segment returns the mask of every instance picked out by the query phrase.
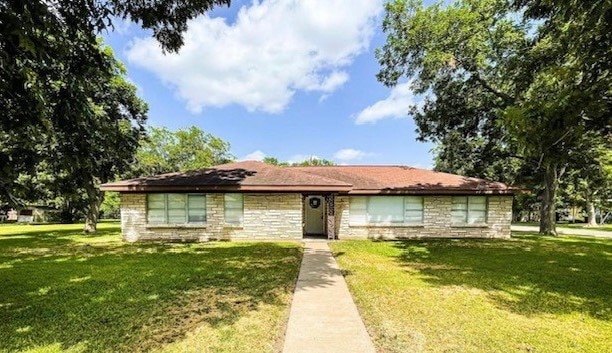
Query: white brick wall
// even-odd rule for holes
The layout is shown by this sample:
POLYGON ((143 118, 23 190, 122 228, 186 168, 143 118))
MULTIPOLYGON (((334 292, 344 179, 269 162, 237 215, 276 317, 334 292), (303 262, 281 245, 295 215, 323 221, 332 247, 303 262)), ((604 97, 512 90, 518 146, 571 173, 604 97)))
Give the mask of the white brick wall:
MULTIPOLYGON (((127 241, 150 240, 189 241, 205 241, 213 239, 302 239, 302 194, 244 194, 244 221, 241 227, 224 225, 224 194, 207 194, 207 225, 198 227, 169 228, 148 226, 146 222, 146 194, 122 193, 121 198, 121 219, 123 236, 127 241)), ((379 238, 388 239, 418 237, 463 237, 506 238, 510 236, 510 224, 512 216, 512 196, 492 196, 488 198, 487 226, 451 226, 451 196, 425 196, 424 201, 424 224, 420 226, 349 226, 349 196, 337 196, 335 204, 335 226, 336 234, 339 239, 354 238, 379 238)))
POLYGON ((244 219, 243 226, 239 228, 234 228, 228 227, 224 228, 224 233, 223 238, 228 239, 244 238, 249 239, 269 239, 302 238, 302 198, 301 194, 244 194, 244 219))
POLYGON ((224 194, 206 194, 207 221, 205 226, 166 227, 146 225, 146 194, 121 193, 121 220, 123 237, 128 241, 151 240, 186 241, 205 241, 213 239, 267 239, 302 238, 302 194, 244 194, 244 221, 242 226, 226 225, 224 221, 224 194))
POLYGON ((336 200, 336 235, 339 239, 358 238, 387 239, 424 237, 449 237, 456 238, 467 237, 490 238, 510 238, 510 227, 512 216, 512 196, 492 196, 488 197, 487 225, 469 226, 456 226, 451 224, 451 218, 452 196, 424 196, 424 221, 422 225, 416 226, 394 226, 390 227, 370 225, 366 226, 350 226, 349 221, 349 196, 338 196, 336 200))

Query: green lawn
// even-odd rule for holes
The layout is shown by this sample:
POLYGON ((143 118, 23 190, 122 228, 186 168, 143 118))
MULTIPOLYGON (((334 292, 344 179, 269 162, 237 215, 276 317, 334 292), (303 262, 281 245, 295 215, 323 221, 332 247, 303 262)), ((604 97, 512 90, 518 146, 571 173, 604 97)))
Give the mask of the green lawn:
POLYGON ((343 270, 352 293, 378 349, 383 352, 496 352, 612 352, 612 240, 581 237, 541 237, 533 235, 521 235, 509 240, 423 240, 388 242, 348 241, 333 243, 332 248, 343 270))
POLYGON ((81 235, 82 225, 18 226, 4 226, 0 228, 0 352, 225 352, 273 352, 278 350, 301 257, 301 247, 295 243, 248 243, 170 244, 128 244, 121 242, 118 223, 101 223, 99 236, 81 235))

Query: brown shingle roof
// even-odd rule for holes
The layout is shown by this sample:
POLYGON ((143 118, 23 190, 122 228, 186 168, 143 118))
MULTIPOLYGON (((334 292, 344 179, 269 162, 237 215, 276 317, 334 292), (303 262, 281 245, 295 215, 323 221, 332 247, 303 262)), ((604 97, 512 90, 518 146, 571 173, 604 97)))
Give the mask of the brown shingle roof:
POLYGON ((332 166, 310 167, 280 167, 254 161, 245 161, 226 164, 183 173, 170 173, 151 177, 134 179, 104 184, 100 189, 110 191, 252 191, 267 192, 335 192, 357 194, 376 194, 395 193, 406 194, 513 193, 513 189, 502 183, 404 166, 332 166))
POLYGON ((458 175, 404 166, 322 166, 318 167, 289 167, 301 172, 345 181, 353 185, 350 193, 356 194, 361 193, 367 194, 376 193, 504 193, 509 193, 512 189, 505 184, 482 179, 466 177, 458 175))
POLYGON ((275 166, 255 161, 246 161, 220 165, 187 172, 179 172, 115 182, 102 185, 100 189, 110 191, 165 191, 178 190, 243 191, 331 191, 341 190, 348 191, 351 185, 345 182, 310 173, 303 173, 292 169, 275 166))

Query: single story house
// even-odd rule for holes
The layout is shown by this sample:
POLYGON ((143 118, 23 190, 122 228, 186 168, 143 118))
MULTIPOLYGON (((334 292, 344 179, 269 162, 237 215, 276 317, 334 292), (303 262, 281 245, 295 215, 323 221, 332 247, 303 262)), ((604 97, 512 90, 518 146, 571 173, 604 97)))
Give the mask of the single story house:
POLYGON ((306 236, 319 236, 338 239, 351 238, 373 238, 390 239, 416 237, 458 237, 509 238, 514 189, 502 183, 404 166, 327 166, 305 167, 275 166, 252 160, 226 164, 183 173, 173 173, 102 184, 102 191, 120 191, 122 234, 127 241, 149 240, 196 241, 242 239, 300 239, 306 236))

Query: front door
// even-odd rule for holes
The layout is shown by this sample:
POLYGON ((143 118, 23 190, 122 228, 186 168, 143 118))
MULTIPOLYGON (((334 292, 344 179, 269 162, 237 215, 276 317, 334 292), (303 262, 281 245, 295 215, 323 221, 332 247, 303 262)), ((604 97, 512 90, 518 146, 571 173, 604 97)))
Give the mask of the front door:
POLYGON ((317 196, 311 195, 304 198, 306 204, 304 205, 305 211, 305 226, 304 233, 310 235, 325 235, 325 198, 322 196, 317 196))

